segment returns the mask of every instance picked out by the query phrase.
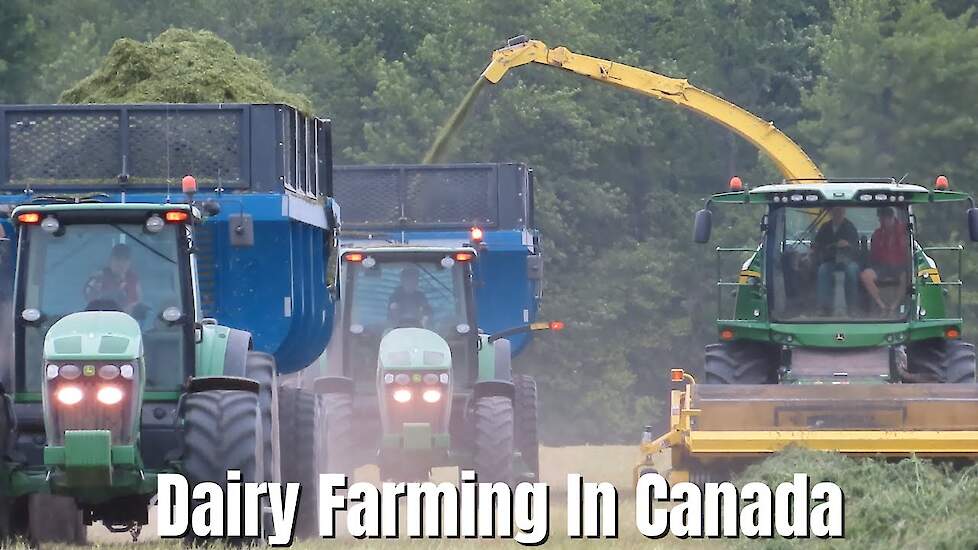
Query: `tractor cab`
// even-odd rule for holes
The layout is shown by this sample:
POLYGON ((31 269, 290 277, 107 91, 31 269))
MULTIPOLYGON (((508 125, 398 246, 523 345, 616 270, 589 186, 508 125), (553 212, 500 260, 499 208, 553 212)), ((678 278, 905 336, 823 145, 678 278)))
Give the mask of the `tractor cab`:
MULTIPOLYGON (((13 380, 4 380, 19 396, 44 402, 48 445, 64 445, 65 431, 110 429, 113 445, 133 445, 137 430, 142 399, 175 395, 194 370, 194 330, 198 307, 194 300, 189 224, 200 215, 185 203, 168 205, 83 203, 26 205, 15 208, 11 216, 19 235, 13 307, 15 315, 13 380)), ((157 442, 147 435, 145 447, 157 442)))
POLYGON ((961 246, 921 246, 914 209, 935 203, 968 202, 967 219, 971 240, 978 240, 978 214, 969 195, 949 190, 943 175, 934 189, 888 180, 838 180, 789 182, 746 189, 736 177, 730 192, 714 195, 696 216, 693 240, 706 243, 709 236, 712 204, 765 205, 760 245, 749 248, 717 248, 718 261, 733 254, 744 258, 735 281, 719 276, 718 333, 728 353, 757 366, 751 369, 730 370, 731 376, 708 376, 708 381, 746 382, 731 373, 753 372, 750 382, 793 381, 907 381, 916 377, 912 371, 925 371, 917 379, 973 379, 973 360, 957 368, 947 362, 963 344, 944 342, 961 337, 961 246), (942 278, 935 259, 939 260, 955 275, 942 278))
MULTIPOLYGON (((381 357, 382 349, 391 349, 391 332, 400 329, 422 329, 438 336, 447 344, 450 356, 445 358, 463 386, 477 375, 477 334, 472 283, 472 265, 477 255, 473 248, 395 247, 380 247, 347 250, 343 255, 341 288, 344 296, 340 327, 343 332, 339 344, 346 376, 353 380, 356 394, 374 394, 378 366, 392 364, 392 357, 381 357)), ((434 350, 430 350, 429 359, 440 366, 443 361, 434 361, 434 350)))

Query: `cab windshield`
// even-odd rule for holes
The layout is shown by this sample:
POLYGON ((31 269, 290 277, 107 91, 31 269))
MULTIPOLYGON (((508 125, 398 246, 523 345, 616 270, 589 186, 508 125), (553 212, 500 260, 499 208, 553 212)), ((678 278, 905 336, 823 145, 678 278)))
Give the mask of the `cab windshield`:
POLYGON ((178 235, 183 226, 167 225, 157 233, 145 232, 142 223, 92 224, 66 224, 60 231, 52 233, 35 226, 25 226, 22 232, 21 273, 26 274, 19 279, 20 311, 35 309, 41 313, 40 320, 34 323, 22 323, 23 361, 18 362, 25 371, 18 373, 18 386, 21 391, 41 391, 43 340, 49 328, 63 316, 82 311, 122 311, 136 319, 142 330, 147 377, 147 390, 176 390, 183 382, 187 348, 184 324, 166 322, 162 311, 176 307, 184 317, 194 315, 185 306, 189 301, 184 295, 178 235))
POLYGON ((381 255, 369 256, 360 262, 346 262, 344 329, 346 333, 344 352, 355 381, 366 388, 372 386, 377 365, 378 346, 383 336, 393 329, 408 327, 425 328, 438 334, 447 341, 452 351, 453 363, 460 366, 469 353, 475 329, 471 301, 468 263, 452 261, 447 253, 416 261, 387 260, 381 255))
POLYGON ((773 320, 785 322, 828 321, 896 321, 905 319, 908 315, 912 265, 912 253, 907 206, 888 206, 878 207, 856 206, 837 206, 826 208, 775 207, 770 212, 768 254, 770 279, 767 283, 769 305, 773 320))

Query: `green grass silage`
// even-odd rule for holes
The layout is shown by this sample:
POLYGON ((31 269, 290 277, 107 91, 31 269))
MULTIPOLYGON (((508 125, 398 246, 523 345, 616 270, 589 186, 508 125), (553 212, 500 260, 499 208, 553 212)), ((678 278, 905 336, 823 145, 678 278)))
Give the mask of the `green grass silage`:
POLYGON ((231 45, 211 32, 170 29, 146 44, 126 37, 115 42, 102 65, 92 74, 65 91, 60 98, 61 103, 287 103, 308 112, 312 111, 309 102, 304 96, 284 91, 273 84, 263 63, 255 59, 237 53, 231 45))
POLYGON ((972 549, 978 547, 978 466, 954 469, 951 465, 913 458, 896 461, 866 458, 852 458, 833 453, 789 449, 749 468, 741 477, 741 481, 762 481, 773 487, 784 481, 790 481, 795 472, 809 473, 812 484, 822 481, 833 481, 841 487, 845 496, 845 543, 822 541, 789 541, 778 538, 761 545, 756 541, 745 542, 740 546, 776 548, 813 545, 828 547, 874 548, 897 550, 922 548, 945 549, 972 549))

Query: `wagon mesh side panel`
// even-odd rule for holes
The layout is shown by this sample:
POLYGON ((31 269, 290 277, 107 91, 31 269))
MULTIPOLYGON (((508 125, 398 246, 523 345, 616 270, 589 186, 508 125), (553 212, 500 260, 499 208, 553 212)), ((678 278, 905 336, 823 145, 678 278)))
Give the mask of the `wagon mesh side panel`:
POLYGON ((9 147, 7 153, 8 183, 20 187, 54 182, 70 184, 91 185, 114 182, 122 170, 119 138, 120 128, 118 112, 93 110, 73 112, 21 111, 8 113, 6 120, 9 147))
POLYGON ((157 183, 168 179, 177 181, 185 175, 194 175, 198 183, 210 186, 215 184, 236 185, 242 182, 240 141, 241 125, 241 111, 218 111, 192 110, 188 111, 132 111, 129 115, 129 170, 131 183, 157 183))

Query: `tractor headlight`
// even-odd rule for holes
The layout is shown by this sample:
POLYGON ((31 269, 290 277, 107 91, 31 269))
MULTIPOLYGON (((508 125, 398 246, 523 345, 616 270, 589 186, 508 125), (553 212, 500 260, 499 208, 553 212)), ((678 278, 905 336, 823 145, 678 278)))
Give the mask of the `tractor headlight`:
POLYGON ((434 389, 430 389, 423 392, 422 397, 423 400, 428 403, 436 403, 441 400, 442 394, 441 390, 434 389))
POLYGON ((115 405, 121 402, 124 397, 124 393, 120 387, 108 385, 100 388, 95 396, 100 403, 107 405, 115 405))
POLYGON ((392 394, 393 399, 399 403, 406 403, 411 400, 412 396, 412 392, 408 389, 403 388, 401 389, 395 390, 392 394))
POLYGON ((45 412, 45 428, 48 445, 63 445, 65 432, 72 430, 106 430, 111 433, 113 445, 124 445, 133 443, 141 405, 139 391, 140 366, 136 363, 103 362, 65 363, 49 360, 45 365, 42 399, 45 412))
POLYGON ((55 394, 58 401, 63 405, 72 406, 81 402, 84 397, 84 393, 79 387, 72 385, 67 385, 59 388, 55 394))

